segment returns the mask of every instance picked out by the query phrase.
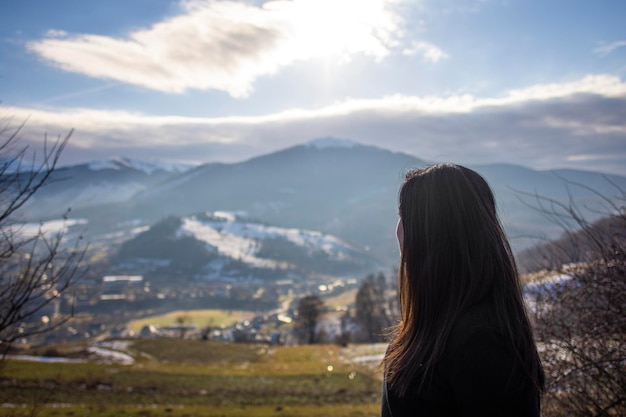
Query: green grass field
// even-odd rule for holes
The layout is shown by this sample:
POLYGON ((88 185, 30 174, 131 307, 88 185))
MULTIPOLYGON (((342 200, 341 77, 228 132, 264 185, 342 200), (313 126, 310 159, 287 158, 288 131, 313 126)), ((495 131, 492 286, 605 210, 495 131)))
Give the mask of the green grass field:
MULTIPOLYGON (((127 350, 136 360, 133 365, 105 365, 94 363, 47 363, 7 360, 0 370, 0 416, 188 416, 260 417, 265 416, 343 416, 360 417, 379 415, 380 372, 353 359, 359 355, 358 347, 343 348, 333 345, 298 346, 294 347, 208 342, 193 340, 157 339, 132 341, 127 350)), ((371 349, 365 345, 363 353, 370 354, 371 349)))
POLYGON ((147 317, 131 321, 127 326, 130 330, 137 331, 141 330, 146 325, 154 325, 165 326, 177 324, 177 320, 183 319, 185 324, 194 324, 201 328, 209 326, 228 326, 233 324, 253 317, 255 313, 248 311, 235 311, 226 310, 210 309, 208 310, 185 310, 175 311, 160 315, 147 317))

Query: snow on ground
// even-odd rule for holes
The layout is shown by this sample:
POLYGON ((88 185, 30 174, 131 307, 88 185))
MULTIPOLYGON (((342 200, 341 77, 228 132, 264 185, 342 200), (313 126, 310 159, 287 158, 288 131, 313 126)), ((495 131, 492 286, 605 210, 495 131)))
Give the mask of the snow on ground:
POLYGON ((232 222, 236 221, 237 217, 237 213, 222 211, 216 211, 213 213, 214 217, 228 221, 232 222))
POLYGON ((96 361, 99 363, 110 364, 132 365, 135 361, 133 357, 122 351, 116 349, 121 348, 126 349, 129 344, 123 345, 124 342, 118 342, 123 344, 117 345, 106 344, 104 343, 89 347, 87 352, 97 357, 96 361))
POLYGON ((131 229, 123 228, 120 230, 109 233, 103 234, 98 236, 98 239, 103 241, 118 240, 118 241, 130 239, 138 234, 150 229, 150 226, 138 226, 140 227, 135 227, 131 229))
MULTIPOLYGON (((529 311, 537 311, 538 300, 555 289, 572 280, 572 276, 568 274, 557 273, 527 284, 524 287, 524 300, 529 311)), ((550 305, 541 302, 542 309, 549 309, 550 305)))
POLYGON ((527 296, 537 295, 544 292, 548 292, 555 288, 560 286, 572 279, 572 276, 567 274, 555 274, 528 284, 524 286, 524 291, 527 296))
POLYGON ((249 264, 259 267, 274 267, 276 263, 259 258, 258 259, 255 255, 258 250, 257 243, 253 240, 220 227, 224 223, 231 223, 218 221, 214 222, 202 221, 192 218, 183 218, 183 223, 179 232, 180 235, 190 235, 218 249, 220 253, 234 259, 237 259, 249 264))
POLYGON ((205 242, 215 248, 221 253, 234 259, 238 259, 256 266, 277 267, 277 262, 256 257, 259 247, 257 241, 274 238, 282 238, 309 250, 321 250, 325 252, 332 258, 340 260, 348 258, 352 249, 338 238, 318 232, 291 228, 283 228, 238 220, 237 213, 221 212, 207 213, 209 219, 199 219, 195 216, 183 218, 183 223, 179 231, 179 235, 193 236, 197 239, 205 242))
MULTIPOLYGON (((90 354, 90 360, 104 364, 111 364, 132 365, 135 361, 132 356, 125 352, 131 344, 127 341, 114 341, 110 342, 101 342, 87 348, 87 350, 90 354)), ((87 359, 75 359, 63 357, 33 356, 29 355, 8 355, 7 359, 53 363, 86 363, 87 359)))
POLYGON ((89 223, 84 219, 69 219, 67 220, 54 220, 37 223, 34 222, 30 223, 24 223, 16 224, 11 226, 11 233, 27 238, 36 236, 40 231, 45 235, 49 237, 60 232, 64 234, 67 233, 67 229, 72 226, 79 225, 83 225, 89 223))
POLYGON ((82 359, 74 359, 62 357, 35 356, 27 355, 7 355, 6 358, 12 360, 28 361, 35 362, 58 363, 86 363, 86 360, 82 359))

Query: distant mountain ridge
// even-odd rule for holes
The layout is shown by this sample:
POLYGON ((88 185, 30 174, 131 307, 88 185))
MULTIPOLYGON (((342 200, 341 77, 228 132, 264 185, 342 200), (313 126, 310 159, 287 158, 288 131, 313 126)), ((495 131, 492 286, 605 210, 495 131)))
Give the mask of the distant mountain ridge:
POLYGON ((78 165, 59 167, 52 174, 48 183, 38 191, 29 203, 25 210, 25 215, 31 218, 41 217, 46 218, 58 216, 69 208, 77 209, 104 204, 117 203, 129 200, 137 193, 168 179, 192 169, 194 165, 169 163, 163 162, 118 157, 107 160, 94 161, 78 165))
POLYGON ((92 161, 86 164, 90 170, 94 171, 111 169, 115 170, 130 169, 141 171, 149 175, 151 175, 156 172, 161 171, 168 173, 177 174, 183 173, 197 166, 192 164, 175 163, 153 160, 146 160, 124 157, 116 157, 106 160, 92 161))
MULTIPOLYGON (((64 183, 57 181, 46 188, 46 193, 37 196, 38 211, 34 214, 59 213, 63 205, 74 202, 72 216, 89 221, 89 232, 94 236, 115 231, 123 232, 129 222, 150 226, 169 216, 182 217, 209 211, 246 212, 250 217, 277 227, 312 230, 335 236, 391 266, 396 262, 398 254, 393 231, 397 217, 397 194, 404 175, 408 169, 425 166, 428 162, 406 154, 335 138, 322 138, 236 163, 213 163, 201 165, 181 173, 172 173, 156 170, 151 174, 129 167, 112 170, 89 171, 85 166, 72 167, 71 172, 61 169, 55 173, 58 179, 67 176, 64 183), (96 195, 86 199, 81 197, 98 190, 98 180, 105 184, 96 195)), ((612 197, 616 185, 626 190, 626 177, 574 170, 538 171, 515 165, 492 164, 468 166, 483 175, 494 189, 501 217, 515 250, 527 247, 534 237, 549 238, 558 236, 562 230, 537 209, 535 195, 550 197, 565 202, 571 197, 587 208, 590 220, 601 215, 598 194, 612 197)))

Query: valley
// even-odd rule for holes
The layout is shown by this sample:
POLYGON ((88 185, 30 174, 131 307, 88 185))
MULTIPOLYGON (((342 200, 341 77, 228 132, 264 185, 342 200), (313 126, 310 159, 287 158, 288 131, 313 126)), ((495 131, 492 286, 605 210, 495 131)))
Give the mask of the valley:
MULTIPOLYGON (((69 247, 77 242, 85 242, 85 254, 71 288, 22 326, 26 330, 54 317, 74 317, 67 325, 32 339, 18 339, 22 346, 129 336, 129 321, 176 311, 247 311, 265 333, 246 331, 243 340, 273 340, 294 318, 294 302, 310 293, 325 299, 353 293, 366 275, 381 272, 392 278, 398 255, 393 230, 397 216, 396 195, 404 171, 428 163, 412 156, 354 142, 322 139, 237 163, 175 166, 124 158, 56 169, 49 183, 20 211, 21 233, 36 234, 40 227, 48 234, 63 233, 63 244, 69 247)), ((519 252, 535 243, 558 237, 564 229, 547 217, 540 197, 566 203, 574 198, 591 221, 610 210, 602 196, 611 197, 617 188, 626 188, 626 177, 579 171, 537 171, 518 166, 497 164, 472 167, 485 176, 494 189, 501 217, 515 251, 519 252)), ((335 308, 345 311, 355 300, 344 296, 344 304, 335 308)), ((523 258, 522 272, 532 259, 523 258)))

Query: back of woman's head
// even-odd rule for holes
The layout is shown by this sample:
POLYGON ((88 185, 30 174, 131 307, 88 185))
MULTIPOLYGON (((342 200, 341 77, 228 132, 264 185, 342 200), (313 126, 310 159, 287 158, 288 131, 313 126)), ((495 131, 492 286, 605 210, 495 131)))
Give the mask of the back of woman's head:
POLYGON ((407 173, 399 195, 399 212, 402 228, 401 257, 398 278, 402 316, 385 359, 387 375, 392 386, 400 393, 417 377, 424 383, 437 360, 441 357, 451 328, 465 309, 480 303, 487 309, 495 324, 519 355, 519 359, 533 376, 540 366, 524 305, 515 263, 506 237, 497 215, 494 195, 485 180, 477 173, 467 168, 451 164, 439 164, 407 173), (415 365, 420 364, 420 376, 415 365))
POLYGON ((401 268, 404 272, 403 295, 412 298, 407 306, 407 313, 412 313, 413 308, 419 307, 421 319, 431 321, 437 317, 423 317, 437 312, 437 316, 442 319, 451 319, 448 315, 484 299, 493 289, 494 281, 508 278, 517 278, 509 247, 497 217, 494 197, 488 185, 483 178, 472 170, 457 165, 441 164, 407 173, 399 198, 399 213, 402 221, 404 233, 401 268))

